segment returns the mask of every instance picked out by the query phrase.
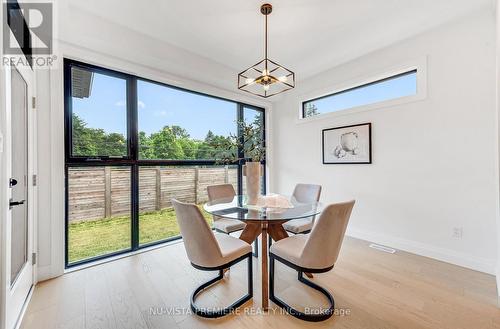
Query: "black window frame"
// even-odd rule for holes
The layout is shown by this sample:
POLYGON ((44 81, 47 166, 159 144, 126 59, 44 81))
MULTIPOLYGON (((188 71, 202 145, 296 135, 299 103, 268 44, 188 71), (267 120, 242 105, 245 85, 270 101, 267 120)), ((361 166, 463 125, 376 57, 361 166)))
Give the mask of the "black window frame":
MULTIPOLYGON (((305 119, 318 116, 323 114, 339 112, 345 110, 347 110, 354 107, 352 107, 336 111, 332 111, 323 113, 319 113, 318 115, 312 116, 306 116, 305 109, 306 104, 312 102, 323 99, 342 94, 358 89, 390 80, 397 79, 397 78, 409 75, 414 74, 418 75, 418 69, 412 69, 403 72, 373 81, 359 85, 358 85, 329 94, 311 99, 306 100, 302 102, 302 119, 305 119)), ((365 105, 380 103, 378 102, 370 103, 365 105)), ((392 98, 389 100, 396 99, 397 98, 392 98)), ((409 97, 407 96, 401 96, 404 97, 409 97)))
MULTIPOLYGON (((263 127, 263 142, 265 147, 267 134, 266 123, 266 112, 264 108, 221 97, 195 91, 134 75, 71 59, 64 58, 64 95, 65 163, 65 268, 68 268, 127 253, 152 246, 169 242, 182 238, 177 236, 141 245, 139 243, 139 168, 147 166, 218 166, 216 159, 210 160, 205 159, 197 160, 167 159, 139 159, 137 87, 137 80, 145 81, 189 93, 213 98, 234 103, 238 121, 243 120, 245 109, 255 110, 262 113, 263 127), (69 245, 68 241, 69 225, 69 177, 68 173, 70 168, 79 167, 95 167, 98 166, 125 166, 131 168, 131 244, 130 248, 69 263, 68 251, 69 245), (127 155, 123 157, 97 156, 73 156, 72 151, 72 115, 71 70, 72 66, 106 75, 126 79, 127 102, 127 155)), ((247 160, 243 159, 230 165, 237 165, 238 179, 238 194, 242 194, 243 182, 242 167, 247 160)), ((264 169, 263 178, 263 191, 266 191, 266 160, 263 160, 264 169)), ((238 157, 243 158, 243 151, 239 148, 238 157)), ((240 128, 237 134, 241 136, 240 128)))

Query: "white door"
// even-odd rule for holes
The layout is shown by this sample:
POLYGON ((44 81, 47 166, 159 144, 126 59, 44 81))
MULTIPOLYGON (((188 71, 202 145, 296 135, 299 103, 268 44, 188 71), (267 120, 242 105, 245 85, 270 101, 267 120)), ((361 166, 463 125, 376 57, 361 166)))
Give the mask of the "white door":
POLYGON ((5 324, 7 329, 14 328, 29 294, 34 282, 34 214, 35 192, 34 188, 35 146, 34 140, 35 132, 34 89, 34 74, 31 68, 24 66, 4 67, 6 92, 5 120, 4 167, 7 178, 6 194, 8 199, 8 206, 6 210, 5 241, 6 260, 3 273, 5 286, 5 324))

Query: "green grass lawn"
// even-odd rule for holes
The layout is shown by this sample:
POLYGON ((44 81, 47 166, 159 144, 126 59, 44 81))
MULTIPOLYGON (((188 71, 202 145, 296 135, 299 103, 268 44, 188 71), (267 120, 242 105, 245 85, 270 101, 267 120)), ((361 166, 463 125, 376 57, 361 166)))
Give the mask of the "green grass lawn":
MULTIPOLYGON (((70 223, 68 230, 68 253, 69 263, 130 248, 131 224, 130 216, 117 216, 95 220, 70 223)), ((168 208, 158 211, 148 212, 140 214, 139 223, 139 240, 140 244, 144 244, 173 237, 179 235, 179 230, 173 208, 168 208)), ((210 225, 212 224, 212 216, 201 210, 210 225)))

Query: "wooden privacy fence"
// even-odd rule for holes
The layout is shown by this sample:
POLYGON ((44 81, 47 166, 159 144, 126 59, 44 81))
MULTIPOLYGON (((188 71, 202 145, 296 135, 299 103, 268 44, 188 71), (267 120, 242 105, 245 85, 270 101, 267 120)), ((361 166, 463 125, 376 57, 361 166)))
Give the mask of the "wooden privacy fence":
MULTIPOLYGON (((112 167, 93 167, 89 168, 70 168, 68 174, 68 221, 92 220, 130 214, 131 200, 131 181, 130 168, 112 167)), ((208 201, 206 187, 211 185, 230 183, 237 189, 237 168, 225 166, 213 168, 193 167, 142 167, 139 171, 139 212, 155 211, 171 207, 170 199, 175 198, 181 201, 199 204, 208 201)))

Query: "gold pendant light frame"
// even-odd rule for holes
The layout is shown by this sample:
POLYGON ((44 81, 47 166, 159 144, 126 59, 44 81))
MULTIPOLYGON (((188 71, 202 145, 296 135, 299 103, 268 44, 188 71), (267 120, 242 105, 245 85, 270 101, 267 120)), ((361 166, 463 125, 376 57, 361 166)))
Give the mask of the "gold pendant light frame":
POLYGON ((265 98, 273 96, 294 88, 295 86, 295 74, 290 70, 268 58, 268 16, 272 11, 272 4, 263 4, 261 7, 261 12, 265 17, 265 55, 264 59, 248 68, 238 74, 238 89, 265 98))

